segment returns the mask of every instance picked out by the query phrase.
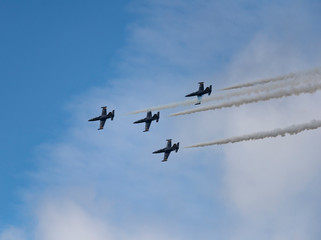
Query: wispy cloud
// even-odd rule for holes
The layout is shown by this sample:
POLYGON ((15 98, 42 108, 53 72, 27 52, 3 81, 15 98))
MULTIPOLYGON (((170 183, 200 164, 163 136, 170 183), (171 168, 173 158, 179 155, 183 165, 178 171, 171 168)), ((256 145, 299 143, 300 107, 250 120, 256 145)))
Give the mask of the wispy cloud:
POLYGON ((7 229, 3 231, 0 235, 0 240, 23 240, 28 239, 25 236, 24 232, 20 229, 15 227, 8 227, 7 229))

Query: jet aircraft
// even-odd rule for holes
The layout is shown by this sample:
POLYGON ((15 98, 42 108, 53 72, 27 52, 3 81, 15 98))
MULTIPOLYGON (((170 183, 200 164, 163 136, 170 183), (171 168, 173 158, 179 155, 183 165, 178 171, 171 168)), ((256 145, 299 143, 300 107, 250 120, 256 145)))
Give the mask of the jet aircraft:
POLYGON ((135 121, 134 124, 141 123, 145 122, 145 128, 144 132, 150 131, 149 130, 150 126, 152 121, 156 120, 156 122, 158 122, 160 117, 160 113, 159 111, 156 115, 155 113, 153 116, 151 111, 149 111, 148 110, 147 115, 145 118, 135 121))
POLYGON ((112 111, 107 114, 107 108, 108 107, 104 106, 100 108, 102 108, 102 114, 100 116, 87 120, 90 121, 100 121, 100 128, 97 130, 102 130, 104 127, 106 121, 109 117, 112 121, 114 117, 115 110, 112 111))
POLYGON ((201 103, 202 96, 205 94, 206 94, 210 95, 212 91, 212 85, 211 85, 205 89, 204 88, 204 82, 199 82, 199 90, 195 92, 193 92, 185 96, 186 97, 197 96, 199 101, 199 102, 194 105, 197 105, 201 103))
POLYGON ((167 161, 169 156, 172 151, 176 151, 177 152, 179 148, 179 142, 176 142, 178 143, 172 145, 171 142, 172 139, 168 139, 166 140, 167 142, 167 146, 165 148, 161 149, 158 150, 153 152, 153 154, 159 153, 163 153, 164 151, 164 159, 161 161, 163 162, 167 161))

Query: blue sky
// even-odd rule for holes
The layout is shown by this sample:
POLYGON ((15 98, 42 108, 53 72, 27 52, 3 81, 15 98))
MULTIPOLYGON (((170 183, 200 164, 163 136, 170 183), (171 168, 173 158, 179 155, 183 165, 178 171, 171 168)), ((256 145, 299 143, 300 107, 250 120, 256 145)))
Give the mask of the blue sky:
POLYGON ((288 98, 231 109, 172 118, 167 116, 175 110, 162 111, 160 122, 151 126, 150 132, 142 134, 143 126, 131 124, 143 115, 127 115, 129 111, 182 100, 185 94, 194 90, 201 79, 217 88, 320 66, 321 56, 320 1, 176 1, 139 0, 135 1, 31 1, 0 1, 1 52, 0 56, 2 92, 0 190, 0 240, 49 239, 192 239, 320 239, 321 233, 316 223, 320 221, 320 152, 318 144, 320 137, 318 130, 292 137, 189 150, 182 147, 178 153, 172 153, 166 164, 160 162, 162 156, 150 154, 165 145, 165 139, 172 138, 183 146, 202 141, 271 129, 321 117, 317 104, 321 99, 320 94, 288 98), (98 114, 102 105, 117 111, 113 122, 107 122, 104 131, 97 131, 98 125, 86 121, 98 114))
POLYGON ((1 95, 1 104, 4 114, 2 119, 3 123, 1 129, 2 154, 1 169, 1 190, 7 193, 1 195, 2 216, 1 223, 10 223, 14 210, 14 205, 19 203, 17 192, 25 183, 25 171, 34 168, 34 163, 31 158, 34 153, 34 147, 44 141, 57 139, 67 124, 64 106, 73 96, 82 92, 95 85, 104 85, 107 77, 112 77, 116 74, 113 66, 117 60, 117 52, 125 43, 126 25, 130 18, 126 10, 125 1, 116 1, 111 5, 102 1, 91 2, 87 1, 33 1, 29 2, 19 1, 1 1, 1 58, 1 77, 4 91, 1 95))

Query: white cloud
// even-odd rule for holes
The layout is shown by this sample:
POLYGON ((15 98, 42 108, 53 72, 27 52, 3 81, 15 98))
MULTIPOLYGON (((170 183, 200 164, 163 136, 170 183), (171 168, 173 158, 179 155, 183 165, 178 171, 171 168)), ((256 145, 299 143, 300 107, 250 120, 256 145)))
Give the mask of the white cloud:
MULTIPOLYGON (((136 229, 132 229, 124 227, 116 226, 105 220, 102 216, 106 214, 104 208, 93 199, 84 201, 82 203, 78 203, 68 198, 63 199, 55 197, 51 197, 44 200, 38 211, 38 221, 36 235, 35 239, 48 240, 62 240, 66 239, 71 240, 92 239, 94 240, 107 239, 144 239, 179 239, 178 237, 167 235, 151 224, 142 225, 136 229)), ((86 192, 82 192, 82 194, 86 194, 86 192)), ((84 196, 84 198, 88 198, 88 196, 84 196)))
MULTIPOLYGON (((229 206, 234 209, 236 214, 240 216, 240 222, 235 229, 233 239, 318 239, 320 232, 314 223, 319 221, 320 208, 315 204, 320 201, 320 191, 315 186, 320 184, 321 180, 319 174, 321 167, 319 157, 321 152, 317 144, 320 137, 319 130, 297 136, 235 144, 224 147, 225 155, 225 175, 224 179, 229 206)), ((227 128, 231 137, 253 132, 269 130, 321 117, 316 109, 321 97, 319 93, 314 96, 305 96, 298 98, 290 98, 279 101, 270 101, 266 103, 251 105, 234 111, 228 123, 227 128)), ((304 61, 307 56, 301 55, 305 47, 299 45, 291 46, 291 42, 287 42, 282 39, 270 40, 267 33, 264 38, 261 34, 250 43, 231 65, 230 76, 235 79, 257 79, 282 73, 295 69, 299 70, 303 67, 313 67, 315 63, 311 64, 304 61)))
POLYGON ((3 231, 0 235, 0 240, 26 240, 24 232, 20 229, 15 227, 9 227, 4 230, 3 231))
POLYGON ((101 220, 89 215, 83 209, 72 202, 67 201, 59 204, 55 203, 46 203, 46 206, 42 207, 40 211, 39 221, 37 235, 36 239, 47 240, 60 240, 69 239, 67 240, 76 239, 91 239, 95 240, 106 239, 112 239, 111 229, 101 220))

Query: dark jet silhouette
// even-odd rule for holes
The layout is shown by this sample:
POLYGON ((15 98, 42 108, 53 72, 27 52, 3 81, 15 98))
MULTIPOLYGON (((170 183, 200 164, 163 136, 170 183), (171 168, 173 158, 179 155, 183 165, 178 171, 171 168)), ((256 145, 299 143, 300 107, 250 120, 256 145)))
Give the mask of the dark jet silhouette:
POLYGON ((211 85, 205 89, 204 88, 204 82, 199 82, 199 90, 195 92, 189 94, 184 97, 186 97, 197 96, 199 101, 199 102, 194 105, 197 105, 201 103, 202 96, 205 94, 206 94, 210 95, 212 91, 212 85, 211 85))
POLYGON ((102 114, 100 116, 87 120, 90 121, 100 121, 100 128, 97 130, 102 130, 104 127, 106 121, 109 117, 112 121, 114 117, 115 110, 112 111, 107 114, 107 107, 105 106, 100 108, 102 108, 102 114))
POLYGON ((167 161, 169 156, 172 151, 176 151, 177 152, 179 148, 179 142, 175 144, 171 145, 171 140, 173 139, 167 139, 167 146, 164 148, 153 152, 153 154, 159 153, 163 153, 164 151, 164 159, 161 161, 163 162, 167 161))
POLYGON ((152 112, 148 110, 147 115, 145 118, 135 121, 134 124, 141 123, 145 122, 145 128, 144 132, 150 131, 149 130, 150 126, 152 121, 156 120, 156 122, 158 122, 160 117, 160 112, 157 113, 152 116, 152 112))

